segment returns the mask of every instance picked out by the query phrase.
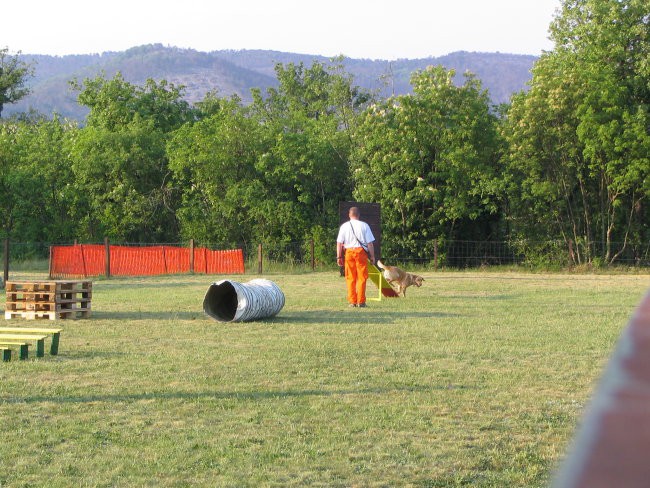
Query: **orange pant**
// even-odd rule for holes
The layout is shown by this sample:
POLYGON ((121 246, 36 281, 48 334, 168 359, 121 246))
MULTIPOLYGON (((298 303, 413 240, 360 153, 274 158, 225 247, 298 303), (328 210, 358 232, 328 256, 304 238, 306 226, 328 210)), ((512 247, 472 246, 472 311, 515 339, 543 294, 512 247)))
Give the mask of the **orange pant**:
POLYGON ((347 286, 347 298, 349 303, 354 304, 366 303, 366 281, 368 277, 368 266, 367 268, 368 258, 366 252, 362 247, 345 249, 345 274, 347 286))

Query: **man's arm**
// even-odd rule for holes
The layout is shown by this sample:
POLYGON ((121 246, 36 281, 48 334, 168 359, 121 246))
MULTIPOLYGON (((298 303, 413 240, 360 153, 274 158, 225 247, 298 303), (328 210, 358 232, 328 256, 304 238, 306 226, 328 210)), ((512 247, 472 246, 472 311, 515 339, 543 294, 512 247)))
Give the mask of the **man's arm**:
POLYGON ((373 264, 377 263, 376 262, 374 250, 374 244, 375 243, 372 242, 368 243, 368 248, 370 256, 370 259, 372 263, 373 264))
POLYGON ((344 247, 343 243, 339 242, 337 242, 336 252, 337 260, 337 265, 342 266, 343 264, 344 247))

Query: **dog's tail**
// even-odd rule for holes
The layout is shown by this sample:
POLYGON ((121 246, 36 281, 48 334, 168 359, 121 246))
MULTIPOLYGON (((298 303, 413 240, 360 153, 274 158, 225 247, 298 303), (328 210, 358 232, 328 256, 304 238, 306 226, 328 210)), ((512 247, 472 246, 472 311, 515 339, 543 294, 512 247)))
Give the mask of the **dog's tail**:
POLYGON ((385 267, 381 261, 379 260, 377 260, 376 264, 378 268, 385 269, 385 267))

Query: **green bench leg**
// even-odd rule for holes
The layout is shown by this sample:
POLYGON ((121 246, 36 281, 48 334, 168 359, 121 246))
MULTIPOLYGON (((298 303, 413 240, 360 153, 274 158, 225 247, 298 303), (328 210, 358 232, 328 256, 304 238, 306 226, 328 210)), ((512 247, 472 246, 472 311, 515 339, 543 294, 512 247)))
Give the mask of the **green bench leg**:
POLYGON ((7 348, 8 349, 2 349, 2 360, 6 362, 11 360, 11 349, 7 348))
POLYGON ((19 359, 21 360, 25 360, 28 359, 28 344, 21 344, 20 347, 19 359))
POLYGON ((52 335, 50 353, 52 355, 57 355, 58 353, 59 339, 60 333, 57 332, 52 335))
POLYGON ((36 341, 37 349, 36 356, 39 357, 44 357, 44 348, 45 350, 44 343, 44 339, 40 339, 36 341))

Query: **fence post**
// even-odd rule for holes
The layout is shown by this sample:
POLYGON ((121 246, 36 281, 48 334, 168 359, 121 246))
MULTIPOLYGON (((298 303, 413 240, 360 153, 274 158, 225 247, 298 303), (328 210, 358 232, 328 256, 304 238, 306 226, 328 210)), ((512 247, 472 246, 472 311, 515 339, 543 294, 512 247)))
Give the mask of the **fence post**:
POLYGON ((110 278, 110 268, 111 270, 110 263, 110 245, 108 237, 105 237, 105 274, 106 278, 110 278))
POLYGON ((262 274, 263 272, 263 248, 261 242, 258 246, 258 274, 262 274))
POLYGON ((77 246, 79 250, 81 257, 82 266, 83 272, 83 277, 86 278, 88 277, 87 265, 86 262, 84 249, 83 244, 81 244, 77 246))
POLYGON ((4 263, 3 280, 3 287, 4 285, 8 281, 9 275, 9 238, 5 238, 4 243, 4 255, 3 259, 4 263))
POLYGON ((48 275, 48 279, 52 279, 53 258, 53 246, 49 246, 49 258, 48 275))
POLYGON ((190 274, 194 274, 194 265, 195 255, 194 257, 195 244, 194 239, 190 239, 190 249, 189 264, 189 268, 190 274))
POLYGON ((164 269, 164 273, 167 274, 168 274, 168 267, 167 263, 165 246, 163 244, 162 249, 163 259, 164 269))
POLYGON ((312 271, 315 271, 315 246, 314 239, 312 238, 310 243, 311 261, 311 267, 312 271))
POLYGON ((434 245, 434 270, 437 270, 438 268, 438 240, 436 239, 435 238, 433 243, 434 245))

